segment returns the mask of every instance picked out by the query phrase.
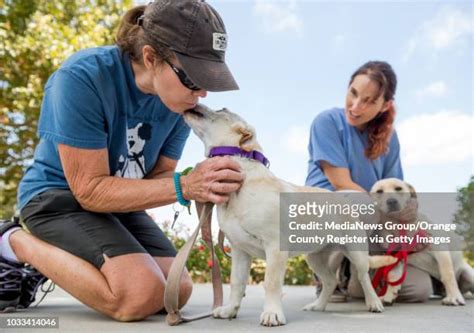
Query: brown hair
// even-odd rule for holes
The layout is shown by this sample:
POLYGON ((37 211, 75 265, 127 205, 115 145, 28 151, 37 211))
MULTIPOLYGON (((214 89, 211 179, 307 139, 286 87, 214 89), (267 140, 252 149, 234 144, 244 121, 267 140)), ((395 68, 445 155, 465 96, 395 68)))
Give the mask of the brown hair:
MULTIPOLYGON (((367 125, 369 143, 365 151, 365 156, 373 161, 388 151, 389 143, 393 130, 393 125, 396 112, 393 104, 386 112, 380 113, 373 119, 367 125)), ((379 93, 376 97, 377 100, 382 94, 385 102, 386 102, 394 99, 397 83, 396 75, 392 68, 387 62, 379 61, 369 61, 363 65, 352 74, 349 85, 352 83, 356 76, 361 75, 366 75, 374 82, 378 84, 379 88, 379 93)))
POLYGON ((122 52, 127 52, 132 60, 139 63, 143 63, 142 50, 145 45, 149 45, 154 49, 157 61, 167 60, 174 57, 174 55, 170 49, 165 45, 150 38, 145 34, 143 29, 139 24, 139 18, 143 19, 144 12, 147 6, 137 6, 125 13, 120 22, 116 36, 116 43, 122 52))

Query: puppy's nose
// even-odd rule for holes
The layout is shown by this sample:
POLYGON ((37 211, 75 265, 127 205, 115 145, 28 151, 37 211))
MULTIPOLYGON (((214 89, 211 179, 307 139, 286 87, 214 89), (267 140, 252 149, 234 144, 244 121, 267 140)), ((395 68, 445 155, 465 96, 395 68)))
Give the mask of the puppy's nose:
POLYGON ((198 103, 198 104, 195 105, 194 110, 197 112, 204 112, 206 108, 203 104, 198 103))
POLYGON ((393 209, 398 207, 398 202, 397 200, 393 198, 390 198, 386 200, 387 205, 388 207, 393 209))

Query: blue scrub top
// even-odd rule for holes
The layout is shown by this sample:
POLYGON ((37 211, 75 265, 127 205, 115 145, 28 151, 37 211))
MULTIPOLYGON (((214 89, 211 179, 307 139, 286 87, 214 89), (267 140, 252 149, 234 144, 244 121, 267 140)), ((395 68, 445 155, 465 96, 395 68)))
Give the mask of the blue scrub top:
POLYGON ((400 158, 400 148, 398 139, 395 129, 390 140, 388 152, 371 161, 365 155, 365 150, 368 145, 368 130, 361 132, 355 127, 348 124, 345 118, 344 109, 340 108, 333 108, 317 115, 312 124, 310 133, 308 171, 306 186, 318 186, 333 191, 335 190, 325 175, 320 165, 320 161, 325 161, 335 167, 348 168, 353 181, 368 191, 379 180, 392 177, 404 180, 400 158))

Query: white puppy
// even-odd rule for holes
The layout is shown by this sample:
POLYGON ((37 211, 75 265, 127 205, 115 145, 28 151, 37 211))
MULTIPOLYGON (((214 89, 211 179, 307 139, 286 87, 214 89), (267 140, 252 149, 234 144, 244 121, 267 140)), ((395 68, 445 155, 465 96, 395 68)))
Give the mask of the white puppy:
MULTIPOLYGON (((279 234, 279 196, 281 192, 329 192, 322 189, 294 185, 277 178, 260 162, 239 156, 231 157, 240 164, 245 179, 238 193, 232 194, 228 203, 216 206, 219 225, 232 245, 232 260, 230 304, 215 309, 213 315, 217 318, 232 318, 236 317, 248 280, 252 256, 266 259, 266 269, 264 281, 265 295, 264 310, 260 318, 260 323, 268 327, 286 324, 281 301, 284 275, 288 258, 303 253, 297 252, 280 251, 279 234)), ((248 151, 263 152, 256 139, 255 131, 242 118, 226 109, 215 112, 202 105, 198 105, 195 109, 184 112, 184 119, 205 145, 205 153, 208 157, 211 148, 222 146, 233 146, 248 151)), ((304 310, 324 310, 330 296, 333 292, 337 283, 335 274, 329 270, 327 261, 330 251, 322 251, 324 246, 314 246, 314 252, 307 254, 306 260, 313 271, 317 272, 323 283, 323 289, 319 298, 314 302, 306 306, 304 310)), ((383 306, 372 287, 368 273, 369 267, 368 251, 357 251, 353 251, 352 244, 347 244, 343 250, 345 254, 356 267, 359 273, 358 277, 365 293, 366 304, 369 310, 375 312, 383 312, 383 306)), ((374 265, 387 265, 395 261, 392 256, 380 256, 374 265)), ((361 230, 358 234, 365 235, 365 231, 361 230)), ((348 231, 341 231, 342 236, 348 231)))
MULTIPOLYGON (((460 281, 462 292, 470 291, 474 294, 474 271, 472 267, 464 261, 462 253, 459 249, 451 250, 449 246, 445 245, 430 245, 415 253, 408 255, 408 264, 412 265, 426 271, 432 276, 442 282, 446 291, 446 297, 442 300, 442 304, 449 305, 464 305, 465 301, 457 282, 460 281)), ((394 216, 405 207, 410 198, 416 198, 416 192, 412 186, 401 180, 393 178, 378 181, 373 186, 371 191, 379 202, 379 207, 381 211, 381 225, 384 226, 386 221, 392 221, 396 223, 415 224, 419 221, 427 221, 431 224, 426 216, 419 213, 416 220, 410 221, 394 221, 394 216)), ((460 237, 453 232, 434 230, 428 232, 433 236, 449 236, 452 243, 460 242, 460 237)), ((396 298, 400 286, 395 287, 389 286, 383 300, 389 303, 393 302, 396 298)), ((393 281, 398 280, 402 273, 403 269, 401 262, 389 276, 389 280, 393 281)), ((384 230, 380 233, 383 237, 396 231, 384 230)))

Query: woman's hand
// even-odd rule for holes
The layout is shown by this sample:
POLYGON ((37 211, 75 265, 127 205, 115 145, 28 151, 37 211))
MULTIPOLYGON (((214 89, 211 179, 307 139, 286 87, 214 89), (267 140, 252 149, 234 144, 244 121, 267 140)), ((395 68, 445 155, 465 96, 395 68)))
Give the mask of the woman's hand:
POLYGON ((241 186, 243 179, 243 175, 240 171, 240 165, 235 161, 228 157, 214 157, 197 164, 195 168, 186 176, 181 176, 181 183, 183 191, 183 197, 187 200, 194 200, 200 202, 212 202, 216 204, 221 204, 228 201, 230 194, 238 190, 241 186))

